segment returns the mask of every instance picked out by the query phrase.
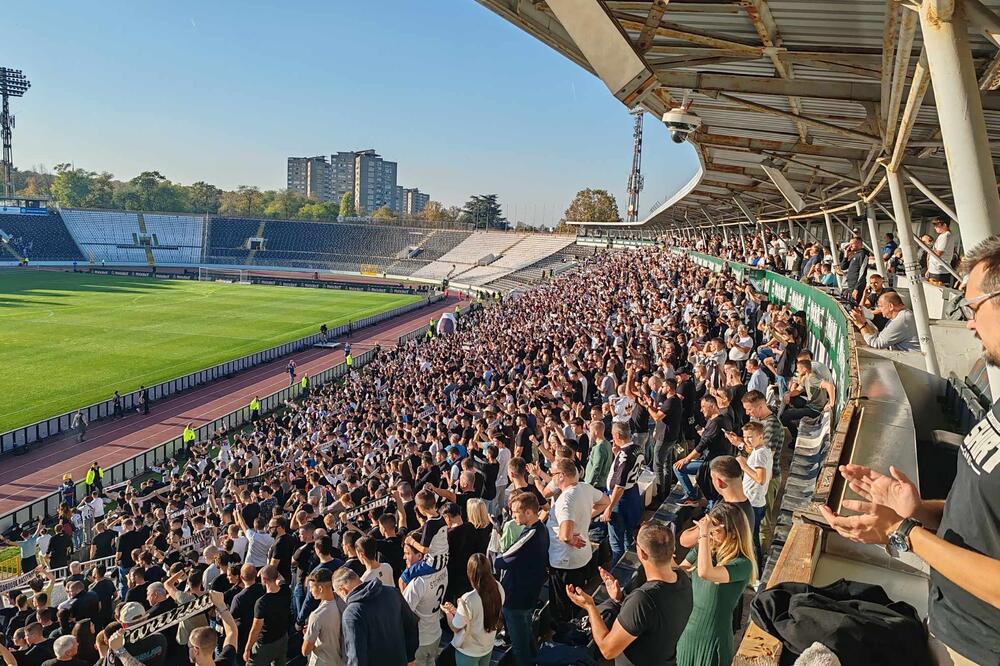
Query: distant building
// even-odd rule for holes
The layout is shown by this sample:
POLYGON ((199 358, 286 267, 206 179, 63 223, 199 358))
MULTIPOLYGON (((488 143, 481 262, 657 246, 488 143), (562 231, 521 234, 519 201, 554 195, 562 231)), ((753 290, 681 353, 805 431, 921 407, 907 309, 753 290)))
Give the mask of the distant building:
POLYGON ((400 214, 407 217, 413 217, 423 212, 426 208, 430 200, 430 195, 420 192, 419 188, 410 188, 402 190, 402 202, 400 214))
POLYGON ((408 189, 397 184, 398 164, 394 162, 385 160, 371 148, 366 150, 339 152, 330 155, 329 162, 325 156, 313 157, 288 157, 288 169, 287 184, 288 189, 313 199, 338 201, 347 193, 352 194, 355 208, 370 214, 384 206, 401 216, 414 216, 423 211, 430 197, 421 193, 416 188, 408 189))
POLYGON ((361 208, 369 214, 386 205, 391 209, 395 210, 397 170, 397 163, 384 160, 372 149, 356 152, 354 175, 354 200, 356 208, 361 208))
POLYGON ((287 161, 287 189, 308 198, 323 201, 331 201, 334 197, 331 178, 331 165, 323 155, 314 157, 289 157, 287 161))

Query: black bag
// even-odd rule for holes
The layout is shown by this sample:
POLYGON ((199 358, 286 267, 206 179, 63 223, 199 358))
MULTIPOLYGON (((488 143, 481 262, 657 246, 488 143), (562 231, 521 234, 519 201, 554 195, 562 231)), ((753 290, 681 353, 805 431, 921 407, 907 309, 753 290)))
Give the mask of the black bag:
POLYGON ((752 619, 758 626, 783 642, 782 664, 790 664, 814 642, 820 642, 836 654, 843 666, 933 666, 925 628, 915 609, 907 603, 892 601, 881 587, 842 579, 826 587, 816 587, 795 583, 783 583, 759 593, 751 604, 752 619))

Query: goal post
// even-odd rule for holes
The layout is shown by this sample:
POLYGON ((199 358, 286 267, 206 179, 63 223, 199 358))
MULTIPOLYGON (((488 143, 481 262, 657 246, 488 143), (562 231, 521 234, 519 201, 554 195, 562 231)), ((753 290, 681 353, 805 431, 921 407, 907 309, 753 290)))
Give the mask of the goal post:
POLYGON ((215 268, 198 267, 198 281, 211 281, 224 282, 238 284, 251 284, 249 272, 241 269, 215 268))

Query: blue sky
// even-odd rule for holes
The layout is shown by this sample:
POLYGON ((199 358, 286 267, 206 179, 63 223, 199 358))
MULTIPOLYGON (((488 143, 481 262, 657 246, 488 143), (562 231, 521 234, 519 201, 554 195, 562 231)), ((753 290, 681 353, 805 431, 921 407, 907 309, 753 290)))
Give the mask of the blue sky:
MULTIPOLYGON (((631 117, 599 80, 472 0, 302 0, 294 2, 233 1, 149 3, 116 0, 82 3, 63 1, 20 3, 7 14, 1 65, 23 69, 33 83, 25 98, 12 102, 18 120, 14 136, 14 163, 22 168, 68 161, 92 171, 108 170, 123 180, 154 167, 176 182, 210 181, 226 188, 249 183, 268 189, 284 187, 286 157, 372 147, 399 164, 399 184, 423 190, 447 204, 461 205, 471 193, 498 192, 509 217, 536 224, 554 224, 576 191, 584 187, 608 188, 623 206, 631 153, 631 117)), ((673 145, 663 127, 647 114, 644 148, 645 187, 640 206, 642 211, 686 182, 697 167, 691 147, 673 145)))

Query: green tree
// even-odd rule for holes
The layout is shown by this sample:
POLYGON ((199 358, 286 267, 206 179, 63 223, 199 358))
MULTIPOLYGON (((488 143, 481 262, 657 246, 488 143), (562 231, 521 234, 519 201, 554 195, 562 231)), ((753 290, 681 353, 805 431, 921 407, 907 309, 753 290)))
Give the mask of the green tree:
POLYGON ((448 219, 449 215, 449 210, 443 206, 441 202, 435 200, 431 200, 427 204, 424 209, 420 214, 421 218, 426 221, 454 221, 448 219))
POLYGON ((113 175, 108 172, 102 172, 101 174, 93 177, 91 181, 89 191, 84 203, 84 207, 104 209, 111 208, 114 204, 114 186, 113 175))
POLYGON ((302 207, 310 203, 323 203, 321 202, 309 202, 305 197, 291 190, 287 190, 277 193, 274 197, 264 208, 264 216, 288 219, 296 217, 302 207))
POLYGON ((561 224, 568 221, 579 222, 599 222, 618 223, 622 221, 618 210, 618 206, 614 195, 603 189, 593 189, 587 188, 578 192, 564 213, 561 224))
POLYGON ((256 211, 259 211, 263 201, 263 196, 260 190, 255 186, 240 185, 236 191, 242 203, 242 213, 248 217, 253 217, 256 211))
POLYGON ((472 224, 477 227, 505 229, 508 227, 506 219, 502 215, 502 209, 496 194, 488 194, 486 195, 473 195, 461 210, 460 221, 466 223, 472 224))
POLYGON ((396 218, 395 214, 392 209, 387 206, 382 206, 373 213, 372 218, 375 220, 391 220, 396 218))
POLYGON ((319 220, 326 220, 335 219, 339 210, 339 205, 335 202, 329 202, 311 201, 304 204, 298 211, 296 216, 298 219, 319 220))
POLYGON ((64 163, 55 166, 56 175, 51 187, 51 195, 56 202, 65 207, 80 207, 84 205, 89 194, 90 190, 92 174, 82 169, 74 169, 68 164, 64 163))
POLYGON ((142 210, 162 210, 160 203, 161 196, 160 187, 161 184, 168 182, 166 178, 158 171, 144 171, 129 181, 129 186, 139 197, 139 208, 142 210))
POLYGON ((188 187, 188 198, 190 205, 192 211, 203 213, 217 213, 219 209, 221 191, 218 187, 199 180, 188 187))
POLYGON ((339 216, 346 218, 356 216, 356 212, 353 198, 353 194, 348 192, 343 195, 340 201, 339 208, 339 216))

